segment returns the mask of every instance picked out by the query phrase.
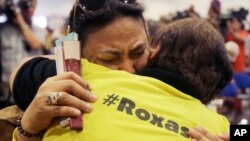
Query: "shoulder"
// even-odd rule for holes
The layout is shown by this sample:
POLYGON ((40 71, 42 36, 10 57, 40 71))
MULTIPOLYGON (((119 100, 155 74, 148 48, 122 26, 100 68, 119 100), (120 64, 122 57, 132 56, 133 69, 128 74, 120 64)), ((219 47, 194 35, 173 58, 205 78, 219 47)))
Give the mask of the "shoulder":
POLYGON ((13 72, 15 71, 15 75, 13 75, 11 76, 12 80, 19 78, 24 78, 29 77, 33 75, 35 76, 33 77, 51 76, 57 75, 56 74, 56 69, 55 60, 52 60, 48 58, 42 57, 34 57, 36 58, 31 58, 23 59, 18 66, 13 72))
POLYGON ((43 70, 47 68, 49 69, 54 68, 55 70, 55 60, 49 59, 50 58, 40 57, 37 57, 33 58, 29 60, 25 63, 24 64, 22 67, 23 68, 37 69, 41 69, 43 70))
POLYGON ((11 89, 16 103, 21 109, 26 109, 33 99, 34 98, 39 87, 48 77, 55 76, 56 74, 56 68, 55 61, 47 58, 41 57, 36 57, 24 63, 17 71, 16 75, 12 75, 12 82, 11 80, 12 85, 11 89))

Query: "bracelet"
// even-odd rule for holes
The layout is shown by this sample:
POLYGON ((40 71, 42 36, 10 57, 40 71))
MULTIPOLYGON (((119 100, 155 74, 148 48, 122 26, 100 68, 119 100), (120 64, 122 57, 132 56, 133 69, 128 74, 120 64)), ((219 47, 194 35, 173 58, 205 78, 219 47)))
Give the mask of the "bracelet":
POLYGON ((15 137, 17 141, 42 141, 42 136, 40 137, 31 136, 33 137, 27 137, 20 133, 17 128, 16 128, 14 132, 15 133, 15 137))
POLYGON ((16 128, 16 133, 19 139, 19 140, 24 141, 41 141, 43 136, 44 132, 39 132, 41 133, 34 134, 27 132, 24 130, 23 129, 21 125, 21 122, 22 116, 20 116, 17 118, 16 125, 17 125, 16 128))

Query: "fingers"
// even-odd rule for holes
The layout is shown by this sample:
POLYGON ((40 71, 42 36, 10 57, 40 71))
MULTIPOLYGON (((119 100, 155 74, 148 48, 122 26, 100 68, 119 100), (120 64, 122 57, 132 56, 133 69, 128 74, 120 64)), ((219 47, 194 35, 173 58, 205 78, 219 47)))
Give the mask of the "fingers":
POLYGON ((192 140, 193 141, 227 141, 229 140, 224 140, 224 139, 219 137, 218 135, 214 135, 210 133, 205 129, 201 127, 197 127, 189 130, 189 135, 191 136, 192 140))
POLYGON ((72 107, 66 106, 62 106, 54 105, 56 106, 52 106, 50 110, 51 111, 47 111, 53 114, 50 114, 54 116, 53 117, 61 116, 62 117, 76 117, 81 115, 81 111, 78 109, 72 107))
POLYGON ((217 136, 219 137, 224 141, 229 141, 230 139, 230 135, 228 134, 221 134, 217 136))
MULTIPOLYGON (((83 101, 76 97, 66 93, 63 92, 59 92, 62 94, 58 100, 57 101, 58 105, 67 106, 69 106, 80 110, 86 112, 91 112, 93 109, 91 105, 86 102, 83 101)), ((56 115, 59 116, 61 115, 56 115)))
POLYGON ((47 79, 40 88, 41 90, 38 92, 46 93, 50 91, 53 92, 59 92, 63 91, 67 93, 69 93, 81 99, 89 102, 93 102, 96 101, 97 97, 92 93, 91 93, 89 85, 79 76, 76 74, 72 72, 67 72, 47 79))
POLYGON ((192 140, 193 141, 209 141, 208 138, 207 138, 194 128, 189 130, 189 135, 191 136, 192 140))
POLYGON ((84 81, 81 76, 78 75, 72 72, 64 72, 66 73, 59 74, 55 76, 48 79, 48 81, 52 81, 65 80, 69 80, 67 79, 73 80, 83 87, 89 90, 91 90, 91 89, 87 82, 84 81))
POLYGON ((22 121, 25 125, 24 128, 31 133, 37 133, 47 128, 55 117, 73 117, 80 116, 82 112, 83 111, 87 112, 91 112, 93 108, 89 104, 74 96, 64 92, 60 92, 59 94, 54 92, 50 93, 41 95, 37 95, 32 102, 25 112, 22 121), (47 102, 50 101, 52 102, 47 102))
MULTIPOLYGON (((88 90, 87 90, 79 85, 78 83, 72 80, 59 80, 61 81, 52 82, 51 84, 54 88, 53 87, 54 91, 61 92, 61 91, 69 93, 83 100, 94 102, 97 99, 95 95, 88 90)), ((51 87, 50 85, 49 87, 51 87)))
POLYGON ((96 96, 90 92, 90 88, 88 84, 84 81, 83 81, 81 77, 76 74, 72 72, 67 72, 50 78, 45 81, 40 87, 35 97, 30 105, 25 112, 23 118, 22 122, 25 123, 25 129, 30 132, 35 133, 43 130, 47 128, 55 117, 73 117, 80 116, 82 112, 91 112, 93 108, 88 102, 93 102, 96 100, 96 96))
POLYGON ((214 137, 214 135, 213 135, 203 128, 201 127, 197 127, 195 128, 196 130, 197 131, 207 138, 209 139, 213 139, 214 137))
POLYGON ((25 111, 21 122, 22 122, 22 128, 26 130, 27 132, 35 134, 40 132, 43 130, 45 130, 51 123, 53 118, 54 119, 56 117, 74 117, 81 116, 81 114, 82 114, 80 110, 73 107, 68 106, 50 105, 45 105, 47 106, 36 108, 38 109, 29 108, 25 111))
POLYGON ((91 112, 93 109, 91 105, 84 101, 76 97, 64 92, 59 92, 55 93, 49 93, 38 98, 35 100, 40 100, 36 103, 40 102, 40 107, 43 102, 43 105, 45 105, 40 108, 43 108, 39 111, 45 111, 47 112, 43 114, 48 114, 52 118, 59 116, 70 116, 70 117, 79 115, 82 111, 85 112, 91 112), (44 101, 42 102, 40 101, 44 101), (48 102, 49 101, 51 102, 48 102))

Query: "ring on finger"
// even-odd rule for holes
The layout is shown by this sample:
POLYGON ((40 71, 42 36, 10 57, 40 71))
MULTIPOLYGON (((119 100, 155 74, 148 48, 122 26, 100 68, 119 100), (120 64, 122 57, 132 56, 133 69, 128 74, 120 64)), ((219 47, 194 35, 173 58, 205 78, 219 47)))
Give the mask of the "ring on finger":
POLYGON ((47 95, 46 103, 49 105, 57 105, 58 103, 59 98, 63 95, 59 92, 49 92, 47 95))

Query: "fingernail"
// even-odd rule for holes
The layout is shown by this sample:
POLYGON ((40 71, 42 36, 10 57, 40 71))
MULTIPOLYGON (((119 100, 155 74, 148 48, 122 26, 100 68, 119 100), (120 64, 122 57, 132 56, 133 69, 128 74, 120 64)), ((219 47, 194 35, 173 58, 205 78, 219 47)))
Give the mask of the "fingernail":
POLYGON ((195 129, 200 132, 203 132, 204 129, 202 127, 198 126, 195 128, 195 129))
POLYGON ((92 89, 88 84, 87 87, 90 92, 92 89))
POLYGON ((90 94, 90 100, 92 101, 96 101, 97 97, 95 94, 90 94))
POLYGON ((81 115, 81 111, 79 110, 74 110, 73 113, 76 117, 77 116, 81 115))
POLYGON ((85 109, 84 110, 88 112, 90 112, 94 109, 93 108, 90 104, 85 104, 85 109))

